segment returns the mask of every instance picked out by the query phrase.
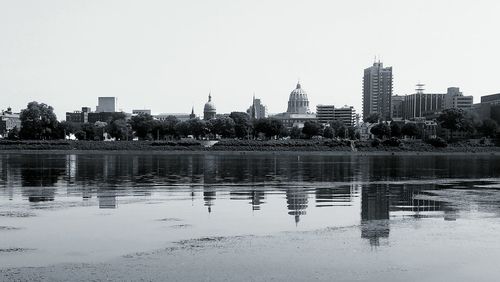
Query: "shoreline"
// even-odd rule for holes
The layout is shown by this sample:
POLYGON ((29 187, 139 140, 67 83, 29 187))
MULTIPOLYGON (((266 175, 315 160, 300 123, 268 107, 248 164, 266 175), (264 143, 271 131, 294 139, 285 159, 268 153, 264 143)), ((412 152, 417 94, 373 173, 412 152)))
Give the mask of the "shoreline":
POLYGON ((114 142, 92 141, 70 141, 64 140, 42 141, 0 141, 0 154, 154 154, 168 155, 177 154, 222 154, 231 155, 262 154, 329 155, 352 156, 375 155, 387 156, 394 155, 500 155, 500 147, 492 144, 486 145, 469 140, 451 144, 445 147, 435 147, 420 140, 404 140, 399 142, 397 146, 384 145, 372 146, 371 141, 330 140, 269 140, 265 141, 251 140, 239 140, 225 139, 210 147, 205 147, 203 141, 191 140, 163 141, 118 141, 114 142))
POLYGON ((435 155, 438 156, 453 155, 457 156, 462 155, 487 155, 500 156, 500 151, 481 151, 477 152, 473 151, 386 151, 382 150, 378 151, 330 151, 326 150, 322 151, 292 150, 276 150, 272 151, 268 150, 167 150, 163 151, 153 150, 63 150, 56 150, 51 149, 47 150, 0 150, 0 154, 6 154, 10 155, 17 154, 37 155, 52 154, 64 155, 73 154, 79 155, 86 154, 96 155, 100 154, 117 155, 133 154, 135 155, 148 154, 171 155, 191 154, 192 155, 215 155, 219 154, 224 155, 257 155, 261 154, 272 155, 282 154, 293 155, 316 155, 339 156, 431 156, 435 155))

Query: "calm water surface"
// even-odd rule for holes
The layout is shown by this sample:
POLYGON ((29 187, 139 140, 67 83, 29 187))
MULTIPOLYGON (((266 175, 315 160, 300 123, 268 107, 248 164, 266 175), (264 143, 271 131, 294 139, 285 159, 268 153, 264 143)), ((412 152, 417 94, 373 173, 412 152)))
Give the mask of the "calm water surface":
MULTIPOLYGON (((428 229, 436 232, 434 227, 442 225, 440 231, 454 236, 460 232, 488 236, 500 229, 500 156, 489 155, 419 156, 326 156, 318 154, 226 154, 220 153, 194 154, 186 153, 162 155, 148 154, 106 154, 0 154, 0 267, 42 266, 66 262, 99 262, 132 253, 162 248, 173 242, 201 237, 247 235, 278 235, 285 231, 308 231, 334 227, 357 226, 357 247, 373 250, 396 247, 391 244, 395 226, 403 232, 411 233, 428 229)), ((426 247, 441 246, 444 241, 441 235, 438 240, 426 242, 426 247)), ((491 247, 497 251, 500 247, 498 242, 493 242, 491 247)))

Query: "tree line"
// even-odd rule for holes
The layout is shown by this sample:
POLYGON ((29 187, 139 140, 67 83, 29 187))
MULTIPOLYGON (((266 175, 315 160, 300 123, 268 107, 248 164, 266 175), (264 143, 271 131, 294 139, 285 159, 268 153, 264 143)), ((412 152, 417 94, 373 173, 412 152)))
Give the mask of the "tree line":
POLYGON ((341 121, 335 121, 326 126, 315 121, 309 121, 305 123, 303 128, 294 127, 290 129, 284 126, 281 120, 273 118, 252 119, 246 112, 233 112, 228 116, 207 121, 197 118, 181 121, 174 116, 169 116, 161 121, 148 114, 139 114, 128 119, 124 113, 119 112, 112 114, 106 122, 87 123, 77 124, 65 121, 59 122, 52 107, 44 103, 30 102, 20 115, 21 123, 21 129, 15 128, 9 134, 8 139, 37 140, 51 140, 64 139, 73 135, 79 140, 104 140, 104 136, 108 135, 116 140, 131 140, 135 138, 142 140, 166 140, 190 137, 197 139, 210 138, 268 139, 289 137, 296 139, 307 139, 316 136, 322 136, 326 138, 356 138, 354 127, 345 126, 341 121))
MULTIPOLYGON (((458 132, 464 133, 467 137, 478 137, 497 138, 499 133, 500 128, 495 120, 489 119, 481 120, 476 116, 461 109, 453 108, 444 110, 436 119, 438 126, 436 134, 449 140, 453 139, 453 133, 458 132), (448 133, 442 131, 442 129, 446 129, 448 133)), ((399 138, 405 136, 413 138, 415 137, 422 138, 423 136, 422 128, 415 123, 407 123, 403 124, 396 122, 386 122, 380 121, 377 114, 372 114, 365 119, 366 122, 377 123, 371 128, 370 132, 377 138, 382 139, 393 137, 399 138)))

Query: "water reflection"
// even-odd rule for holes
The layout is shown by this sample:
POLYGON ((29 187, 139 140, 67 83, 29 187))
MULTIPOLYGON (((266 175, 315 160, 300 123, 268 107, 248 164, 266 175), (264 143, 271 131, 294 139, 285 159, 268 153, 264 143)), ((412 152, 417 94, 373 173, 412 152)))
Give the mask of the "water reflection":
POLYGON ((361 236, 369 240, 372 245, 378 245, 381 238, 388 238, 390 231, 390 218, 395 217, 408 217, 419 218, 440 216, 447 220, 456 220, 458 216, 457 207, 433 198, 429 191, 448 187, 444 184, 429 182, 422 184, 411 184, 415 179, 478 178, 494 178, 500 175, 499 156, 340 156, 275 154, 180 154, 164 155, 142 154, 86 154, 50 155, 40 154, 28 155, 7 154, 0 156, 0 195, 3 200, 11 200, 19 196, 31 203, 57 201, 58 197, 79 196, 84 202, 97 197, 99 209, 114 209, 119 207, 120 199, 125 197, 146 196, 156 192, 183 192, 194 202, 198 197, 202 198, 208 214, 214 212, 218 200, 240 201, 249 205, 252 211, 259 211, 267 203, 268 194, 284 194, 284 206, 297 225, 310 208, 336 208, 353 206, 355 199, 361 197, 361 236))

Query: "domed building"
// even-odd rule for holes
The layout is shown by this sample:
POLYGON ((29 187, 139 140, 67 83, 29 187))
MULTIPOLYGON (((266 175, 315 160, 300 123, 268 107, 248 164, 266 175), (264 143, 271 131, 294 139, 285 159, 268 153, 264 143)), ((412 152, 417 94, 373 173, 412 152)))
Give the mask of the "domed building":
POLYGON ((297 127, 302 128, 305 122, 310 121, 317 121, 316 115, 310 112, 309 107, 309 102, 307 94, 302 88, 300 83, 297 83, 296 88, 290 93, 289 98, 287 110, 286 112, 274 115, 273 117, 282 121, 285 127, 289 128, 297 126, 297 127))
POLYGON ((216 107, 214 103, 212 102, 211 93, 209 93, 209 98, 207 103, 205 103, 204 110, 204 120, 208 120, 216 118, 216 107))
POLYGON ((307 94, 301 87, 300 83, 297 83, 296 89, 293 90, 290 94, 288 104, 287 113, 294 114, 306 114, 310 113, 309 107, 309 103, 308 99, 307 94))

